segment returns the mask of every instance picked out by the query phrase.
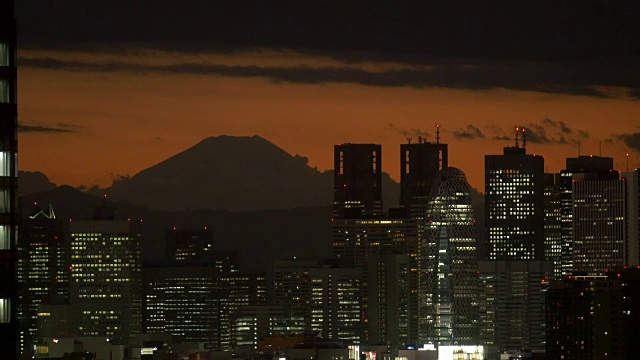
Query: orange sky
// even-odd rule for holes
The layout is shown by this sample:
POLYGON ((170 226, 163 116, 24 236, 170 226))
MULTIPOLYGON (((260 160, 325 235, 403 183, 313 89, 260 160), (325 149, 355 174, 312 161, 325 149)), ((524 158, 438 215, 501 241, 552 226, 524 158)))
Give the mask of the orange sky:
MULTIPOLYGON (((456 140, 450 132, 471 124, 488 133, 490 127, 498 127, 509 135, 516 124, 540 123, 546 118, 565 122, 569 127, 590 132, 591 138, 582 142, 582 154, 598 154, 599 140, 612 139, 612 134, 637 132, 640 119, 638 102, 624 97, 611 99, 507 90, 466 90, 437 88, 381 87, 352 84, 301 84, 273 81, 268 79, 189 74, 170 74, 152 71, 118 71, 112 72, 78 71, 25 67, 19 69, 19 119, 22 124, 57 127, 62 123, 76 126, 76 133, 20 133, 19 165, 22 170, 43 171, 56 184, 109 186, 114 175, 133 175, 191 146, 206 137, 220 135, 260 135, 292 154, 307 156, 310 164, 323 170, 332 167, 332 144, 346 142, 380 143, 383 147, 383 169, 397 179, 399 171, 399 144, 406 141, 398 129, 419 129, 432 133, 435 122, 443 125, 442 141, 449 144, 450 164, 463 170, 474 187, 483 188, 483 154, 500 153, 507 143, 490 139, 456 140)), ((206 55, 190 56, 166 53, 103 56, 79 53, 47 53, 23 51, 19 54, 22 58, 46 57, 91 62, 127 61, 138 64, 159 64, 192 61, 220 64, 334 66, 335 60, 292 53, 256 53, 229 55, 206 55)), ((544 154, 548 171, 555 172, 563 167, 565 157, 577 155, 577 146, 529 144, 529 152, 544 154)), ((603 155, 615 157, 617 168, 625 170, 625 154, 630 151, 618 143, 601 142, 603 155)), ((398 64, 359 64, 369 70, 403 68, 398 64)), ((630 167, 639 166, 638 155, 630 152, 630 167)))

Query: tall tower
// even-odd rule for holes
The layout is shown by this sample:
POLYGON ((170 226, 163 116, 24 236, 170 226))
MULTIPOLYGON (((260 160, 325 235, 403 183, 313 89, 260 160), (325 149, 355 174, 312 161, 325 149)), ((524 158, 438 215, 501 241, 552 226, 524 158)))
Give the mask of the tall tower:
POLYGON ((487 245, 485 260, 544 260, 544 158, 539 155, 526 154, 526 149, 517 145, 512 147, 504 147, 504 155, 485 155, 485 211, 486 217, 485 230, 487 245))
POLYGON ((381 183, 382 179, 381 146, 374 144, 340 144, 334 146, 334 217, 341 218, 356 218, 381 216, 382 212, 382 200, 381 183))
POLYGON ((18 220, 16 200, 17 196, 17 95, 16 42, 16 22, 14 18, 14 5, 13 0, 0 0, 0 135, 1 139, 0 144, 0 340, 0 358, 7 359, 16 359, 18 347, 17 340, 18 329, 16 312, 17 298, 17 283, 16 279, 17 257, 17 230, 18 220))
POLYGON ((504 155, 485 155, 485 230, 487 247, 484 261, 478 264, 480 286, 479 307, 480 341, 496 351, 529 349, 544 350, 544 285, 552 273, 550 262, 545 261, 544 158, 538 155, 526 154, 524 130, 516 128, 516 146, 504 147, 504 155), (522 133, 523 146, 519 146, 518 137, 522 133))
POLYGON ((427 210, 432 183, 437 172, 448 167, 448 144, 432 143, 425 141, 420 141, 416 143, 401 144, 401 172, 400 176, 401 184, 401 206, 405 207, 409 216, 420 220, 424 219, 427 210))
POLYGON ((562 276, 562 250, 561 213, 562 209, 561 204, 561 196, 560 187, 556 181, 557 177, 553 174, 545 174, 544 203, 544 228, 545 260, 550 261, 553 267, 553 278, 559 280, 562 276))
POLYGON ((573 213, 574 209, 573 194, 574 180, 589 181, 609 180, 618 179, 618 172, 613 172, 613 158, 594 156, 579 156, 578 158, 566 158, 566 169, 562 170, 557 176, 557 184, 560 190, 561 212, 562 262, 562 276, 572 275, 574 270, 574 245, 573 222, 573 213))
POLYGON ((18 304, 18 315, 20 323, 20 349, 23 358, 32 358, 32 346, 36 344, 37 322, 40 305, 59 304, 68 303, 69 269, 69 260, 66 243, 62 229, 62 223, 56 216, 51 205, 43 209, 35 205, 32 215, 21 220, 19 237, 20 255, 18 266, 18 276, 20 300, 18 304))
POLYGON ((573 233, 573 274, 604 275, 606 271, 627 265, 631 265, 629 260, 637 266, 638 254, 633 254, 635 259, 630 259, 632 255, 627 252, 626 223, 626 182, 617 178, 618 173, 614 170, 616 178, 604 180, 589 180, 587 175, 583 180, 574 175, 572 193, 573 211, 572 215, 573 233))
POLYGON ((420 283, 421 333, 426 335, 422 340, 426 343, 433 343, 437 346, 444 345, 473 345, 478 343, 478 303, 476 297, 478 284, 475 224, 471 202, 471 189, 462 170, 449 167, 436 174, 426 217, 424 234, 422 243, 421 270, 422 279, 420 283))

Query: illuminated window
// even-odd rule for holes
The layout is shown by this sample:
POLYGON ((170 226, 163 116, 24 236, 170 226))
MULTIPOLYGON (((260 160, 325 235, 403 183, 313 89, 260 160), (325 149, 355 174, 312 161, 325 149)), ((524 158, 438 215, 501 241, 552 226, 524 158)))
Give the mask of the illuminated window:
POLYGON ((9 85, 9 81, 8 81, 4 79, 0 79, 0 103, 9 103, 10 97, 9 85))
POLYGON ((8 44, 4 43, 0 43, 0 66, 9 66, 9 53, 10 53, 8 44))
POLYGON ((11 244, 10 240, 11 236, 10 235, 9 226, 5 225, 0 225, 0 250, 6 250, 11 249, 11 244))
POLYGON ((9 189, 5 188, 1 189, 0 190, 0 213, 8 213, 10 210, 10 193, 9 189))
POLYGON ((1 298, 3 299, 0 299, 0 323, 9 323, 11 318, 11 316, 10 299, 5 298, 1 298))

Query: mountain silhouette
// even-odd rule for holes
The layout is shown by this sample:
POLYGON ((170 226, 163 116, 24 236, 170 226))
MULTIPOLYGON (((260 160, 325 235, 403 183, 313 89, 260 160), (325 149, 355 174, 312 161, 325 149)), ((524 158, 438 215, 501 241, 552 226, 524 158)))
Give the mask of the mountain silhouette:
POLYGON ((52 190, 56 188, 55 184, 51 182, 47 176, 41 172, 37 171, 19 171, 18 178, 18 196, 21 197, 30 194, 39 192, 44 191, 52 190))
MULTIPOLYGON (((174 211, 205 209, 224 209, 232 211, 242 211, 276 209, 290 209, 302 207, 331 205, 333 194, 333 173, 308 166, 308 158, 297 155, 292 155, 260 136, 238 137, 224 135, 205 139, 194 146, 130 177, 123 177, 115 181, 110 188, 94 190, 94 195, 105 193, 115 200, 123 200, 157 210, 174 211)), ((387 206, 397 206, 399 197, 399 185, 386 174, 383 178, 383 198, 387 206)))

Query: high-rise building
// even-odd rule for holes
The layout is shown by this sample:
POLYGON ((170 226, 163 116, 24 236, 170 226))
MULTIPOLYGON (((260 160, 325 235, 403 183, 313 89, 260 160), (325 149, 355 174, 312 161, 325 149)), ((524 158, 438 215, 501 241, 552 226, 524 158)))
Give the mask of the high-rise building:
POLYGON ((309 308, 311 291, 310 290, 310 270, 318 267, 320 261, 294 257, 289 259, 279 260, 274 263, 273 305, 282 306, 288 319, 290 320, 291 333, 302 333, 311 331, 310 311, 309 308))
POLYGON ((618 173, 613 171, 613 158, 594 156, 579 156, 578 158, 566 158, 566 168, 556 175, 556 184, 559 188, 560 193, 561 209, 562 265, 562 275, 567 276, 573 274, 574 249, 573 218, 574 207, 573 196, 573 192, 574 180, 588 181, 613 180, 618 178, 618 173))
POLYGON ((553 268, 553 278, 559 280, 562 276, 562 217, 561 194, 560 187, 556 182, 556 178, 555 174, 545 174, 544 199, 544 257, 546 261, 551 261, 553 268))
POLYGON ((512 147, 504 147, 504 155, 485 155, 485 218, 486 260, 544 260, 544 158, 539 155, 526 154, 526 148, 517 145, 512 147))
POLYGON ((425 226, 421 248, 420 289, 420 313, 421 343, 431 343, 437 346, 450 345, 478 345, 478 292, 477 253, 475 223, 471 201, 471 188, 464 173, 457 168, 449 167, 439 172, 435 177, 425 221, 425 226))
POLYGON ((18 172, 17 155, 17 87, 16 50, 16 22, 14 16, 14 0, 0 0, 0 135, 1 139, 0 144, 0 340, 0 358, 13 359, 17 358, 18 346, 18 319, 16 315, 17 300, 17 283, 16 279, 17 259, 17 235, 18 218, 16 201, 17 197, 17 178, 18 172))
POLYGON ((414 143, 402 144, 400 149, 401 171, 400 175, 401 189, 401 197, 400 202, 401 206, 407 209, 407 213, 409 217, 420 219, 424 219, 427 209, 431 189, 436 173, 444 168, 448 168, 448 144, 434 143, 419 140, 419 143, 414 143))
POLYGON ((233 331, 234 335, 233 342, 233 348, 235 353, 255 353, 258 349, 258 341, 264 338, 274 336, 290 336, 291 332, 288 326, 288 322, 283 306, 246 306, 240 309, 234 318, 233 331))
POLYGON ((118 344, 133 345, 136 335, 142 331, 142 314, 141 233, 141 222, 136 221, 106 219, 106 220, 70 221, 70 252, 71 262, 70 289, 69 294, 70 302, 77 311, 79 336, 105 336, 118 344))
POLYGON ((415 261, 410 255, 402 254, 384 253, 386 254, 373 254, 368 257, 366 273, 367 285, 367 309, 366 316, 368 344, 388 344, 397 348, 403 348, 409 345, 415 345, 416 338, 415 329, 415 320, 418 316, 416 302, 418 296, 415 296, 417 285, 414 269, 415 261))
POLYGON ((622 177, 626 183, 626 204, 627 208, 626 217, 626 222, 627 250, 629 258, 628 265, 636 265, 640 264, 640 170, 637 169, 632 172, 623 172, 622 177))
POLYGON ((174 265, 145 266, 143 270, 144 299, 143 314, 143 327, 145 333, 169 333, 181 342, 192 342, 203 343, 206 349, 221 349, 220 340, 221 326, 220 322, 221 302, 225 296, 220 279, 221 275, 216 267, 210 264, 196 265, 174 265))
MULTIPOLYGON (((362 274, 361 285, 362 285, 361 298, 363 317, 363 341, 369 342, 368 331, 371 326, 367 325, 369 321, 368 308, 370 301, 374 302, 381 298, 408 296, 408 299, 398 299, 399 302, 407 302, 409 309, 408 323, 401 323, 399 326, 407 330, 410 345, 418 342, 418 292, 417 285, 418 281, 419 227, 419 220, 408 218, 370 218, 368 219, 333 219, 333 257, 361 270, 362 274), (374 298, 369 299, 369 289, 379 278, 369 279, 367 269, 371 255, 397 254, 407 255, 411 264, 408 280, 412 287, 410 293, 386 293, 388 288, 384 286, 375 287, 381 292, 374 298)), ((386 329, 387 333, 394 333, 398 330, 386 329)), ((384 321, 388 324, 394 324, 394 321, 384 321)), ((381 268, 379 272, 384 273, 385 269, 381 268)), ((401 272, 392 272, 392 274, 401 274, 401 272)))
POLYGON ((213 232, 206 227, 202 229, 179 229, 175 227, 166 231, 166 261, 188 262, 209 260, 213 251, 213 232))
POLYGON ((63 304, 68 302, 69 274, 69 261, 62 223, 56 216, 52 206, 42 209, 36 204, 32 213, 21 221, 19 239, 20 255, 18 265, 18 275, 20 299, 18 305, 18 315, 20 322, 20 351, 24 358, 31 358, 33 345, 37 343, 37 322, 40 304, 63 304))
POLYGON ((357 344, 361 343, 363 336, 361 297, 362 288, 361 284, 362 274, 362 268, 349 268, 339 267, 334 264, 327 264, 319 268, 310 271, 311 283, 311 327, 314 332, 321 333, 323 338, 350 344, 357 344))
POLYGON ((335 145, 334 150, 334 199, 333 212, 335 218, 353 218, 374 217, 382 214, 382 194, 381 190, 382 172, 382 161, 381 146, 373 144, 348 144, 335 145))
POLYGON ((515 350, 529 349, 538 351, 545 349, 545 305, 544 290, 546 282, 553 272, 550 262, 536 261, 479 261, 479 292, 478 296, 479 308, 480 343, 500 352, 515 350))
POLYGON ((626 182, 617 178, 617 172, 611 171, 616 173, 616 178, 603 180, 591 179, 589 174, 573 175, 572 197, 573 209, 572 217, 573 229, 573 274, 603 275, 606 271, 634 263, 638 264, 638 254, 628 254, 626 230, 626 182))
POLYGON ((505 147, 503 155, 485 155, 485 232, 486 246, 484 260, 479 262, 480 294, 479 298, 480 342, 494 350, 505 351, 520 351, 524 349, 543 350, 545 338, 544 317, 544 285, 553 274, 552 263, 544 261, 548 252, 545 246, 545 188, 544 157, 526 153, 525 130, 517 127, 515 146, 505 147), (523 146, 519 146, 518 137, 521 133, 523 146))
POLYGON ((605 275, 589 276, 569 276, 560 281, 552 281, 546 294, 546 357, 552 359, 636 359, 638 338, 640 327, 640 268, 627 269, 621 268, 609 272, 605 275))
POLYGON ((221 335, 221 345, 223 350, 228 350, 233 349, 234 345, 233 341, 234 337, 234 321, 241 309, 248 306, 262 306, 267 304, 266 283, 266 276, 261 273, 250 273, 238 272, 225 275, 221 278, 224 294, 221 305, 220 327, 225 330, 221 335))

